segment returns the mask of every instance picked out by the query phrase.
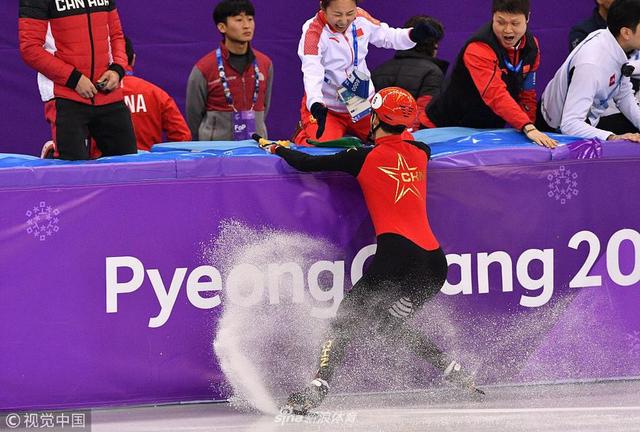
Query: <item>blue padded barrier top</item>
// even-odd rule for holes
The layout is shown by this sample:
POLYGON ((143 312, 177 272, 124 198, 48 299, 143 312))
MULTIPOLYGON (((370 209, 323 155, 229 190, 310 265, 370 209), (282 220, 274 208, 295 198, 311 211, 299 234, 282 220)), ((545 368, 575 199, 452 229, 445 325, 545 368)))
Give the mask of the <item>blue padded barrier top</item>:
POLYGON ((257 143, 253 140, 245 140, 241 141, 202 141, 180 142, 173 142, 158 144, 154 145, 151 150, 154 153, 177 151, 202 152, 206 151, 213 152, 211 151, 221 152, 243 148, 257 148, 257 143))
MULTIPOLYGON (((432 149, 432 156, 435 161, 441 161, 443 166, 453 166, 486 165, 508 163, 523 163, 545 161, 562 158, 568 153, 564 146, 551 150, 535 145, 521 133, 512 129, 484 130, 454 127, 422 130, 414 133, 415 138, 430 145, 432 149)), ((156 144, 150 152, 143 152, 133 155, 107 157, 92 161, 81 161, 43 160, 33 156, 10 154, 0 154, 0 169, 41 167, 60 168, 80 165, 89 168, 96 165, 173 162, 194 159, 237 157, 274 157, 263 152, 253 140, 234 142, 189 142, 156 144)), ((627 144, 616 147, 615 143, 607 142, 599 156, 610 154, 614 157, 626 157, 636 154, 636 147, 632 148, 627 144)), ((313 155, 329 155, 341 150, 340 148, 313 147, 292 147, 313 155)), ((562 144, 575 143, 579 138, 555 134, 550 134, 562 144)))
MULTIPOLYGON (((522 148, 534 148, 539 147, 530 140, 523 134, 512 129, 500 129, 496 130, 487 130, 481 131, 477 130, 473 134, 461 135, 447 140, 435 141, 431 141, 429 135, 420 131, 414 134, 417 140, 424 142, 430 145, 432 149, 432 156, 435 158, 440 156, 493 149, 522 148)), ((582 138, 552 133, 549 136, 555 139, 561 144, 568 144, 579 140, 582 138)), ((437 140, 444 136, 436 136, 437 140)))

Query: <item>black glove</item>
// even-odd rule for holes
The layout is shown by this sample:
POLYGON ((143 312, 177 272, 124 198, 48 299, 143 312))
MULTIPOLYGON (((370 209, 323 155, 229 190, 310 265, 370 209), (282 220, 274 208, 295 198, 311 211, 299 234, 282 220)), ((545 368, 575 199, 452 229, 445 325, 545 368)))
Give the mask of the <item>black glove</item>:
POLYGON ((424 22, 419 22, 410 32, 409 36, 412 41, 416 43, 424 43, 427 39, 432 38, 439 40, 442 36, 440 32, 430 25, 424 22))
POLYGON ((328 114, 328 108, 321 103, 317 102, 311 106, 311 113, 316 120, 318 125, 318 131, 317 129, 316 139, 320 139, 324 132, 326 123, 326 119, 328 114))

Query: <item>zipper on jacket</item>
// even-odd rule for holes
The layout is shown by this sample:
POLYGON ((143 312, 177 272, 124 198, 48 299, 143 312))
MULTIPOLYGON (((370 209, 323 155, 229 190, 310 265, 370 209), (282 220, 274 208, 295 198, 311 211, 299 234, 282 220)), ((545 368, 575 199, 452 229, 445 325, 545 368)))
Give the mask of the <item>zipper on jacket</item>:
POLYGON ((242 88, 243 100, 245 104, 247 100, 246 87, 246 83, 244 74, 243 72, 242 79, 242 88))
MULTIPOLYGON (((92 28, 91 11, 90 6, 87 6, 87 15, 89 35, 91 51, 91 62, 90 79, 93 84, 94 82, 95 54, 95 50, 93 37, 92 28)), ((92 104, 95 104, 95 97, 91 97, 92 104)))
POLYGON ((343 33, 342 35, 347 43, 348 46, 352 55, 351 65, 353 65, 353 64, 355 60, 355 55, 354 50, 352 44, 350 44, 348 39, 346 35, 343 33))
POLYGON ((493 73, 491 78, 484 89, 481 94, 481 97, 485 97, 484 96, 495 76, 498 69, 498 63, 496 62, 494 66, 494 68, 493 73))

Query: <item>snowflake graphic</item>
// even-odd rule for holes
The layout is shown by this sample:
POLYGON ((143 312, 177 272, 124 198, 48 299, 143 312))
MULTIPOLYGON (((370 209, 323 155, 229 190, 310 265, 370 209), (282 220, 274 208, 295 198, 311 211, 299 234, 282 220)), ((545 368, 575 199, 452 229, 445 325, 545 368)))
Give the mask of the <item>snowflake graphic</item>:
POLYGON ((547 176, 548 184, 548 197, 560 202, 562 206, 565 204, 579 193, 578 188, 578 174, 563 166, 560 166, 558 170, 554 170, 553 173, 547 176))
POLYGON ((27 233, 33 236, 40 241, 44 241, 59 231, 59 226, 58 226, 60 211, 48 205, 43 201, 26 212, 27 222, 27 233))
POLYGON ((632 333, 626 333, 626 337, 629 347, 629 353, 633 356, 640 356, 640 331, 635 331, 632 333))

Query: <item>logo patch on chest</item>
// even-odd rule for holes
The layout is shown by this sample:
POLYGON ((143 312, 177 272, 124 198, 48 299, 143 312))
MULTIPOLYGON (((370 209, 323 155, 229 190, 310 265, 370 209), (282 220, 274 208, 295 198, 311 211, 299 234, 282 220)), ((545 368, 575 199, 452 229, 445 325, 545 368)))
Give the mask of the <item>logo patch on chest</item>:
POLYGON ((392 179, 396 181, 396 187, 394 203, 398 203, 403 198, 410 193, 421 199, 421 192, 415 184, 424 180, 425 176, 425 172, 418 169, 418 167, 410 167, 404 157, 398 152, 398 160, 397 167, 378 167, 378 169, 387 175, 392 179))

